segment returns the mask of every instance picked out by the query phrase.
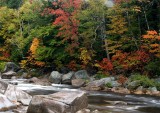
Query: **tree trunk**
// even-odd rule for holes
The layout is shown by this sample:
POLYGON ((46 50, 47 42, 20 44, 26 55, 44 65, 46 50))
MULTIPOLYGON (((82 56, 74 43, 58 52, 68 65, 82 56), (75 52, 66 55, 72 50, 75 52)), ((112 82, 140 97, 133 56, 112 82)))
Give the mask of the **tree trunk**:
POLYGON ((144 14, 147 27, 148 31, 150 28, 148 22, 147 16, 146 13, 144 6, 143 8, 143 12, 144 14))
POLYGON ((108 44, 107 39, 104 40, 105 44, 105 50, 107 55, 107 59, 110 60, 109 52, 108 48, 108 44))
MULTIPOLYGON (((107 55, 107 59, 110 60, 109 52, 108 47, 108 43, 106 37, 107 39, 106 35, 105 30, 106 32, 106 25, 105 16, 105 12, 103 12, 103 16, 102 14, 103 18, 102 16, 102 21, 101 25, 102 23, 101 27, 102 25, 101 32, 102 40, 104 41, 106 54, 107 55)), ((104 9, 104 11, 105 11, 105 10, 104 9)))

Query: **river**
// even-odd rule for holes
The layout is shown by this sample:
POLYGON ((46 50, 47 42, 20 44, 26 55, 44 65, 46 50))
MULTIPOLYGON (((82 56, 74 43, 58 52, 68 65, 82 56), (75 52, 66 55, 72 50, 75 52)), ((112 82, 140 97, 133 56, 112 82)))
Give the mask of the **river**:
MULTIPOLYGON (((88 101, 89 103, 88 108, 92 110, 94 110, 96 109, 102 112, 103 113, 160 113, 160 97, 145 95, 143 95, 121 94, 110 92, 91 91, 86 91, 88 95, 88 101)), ((12 81, 12 83, 17 82, 19 82, 18 83, 17 87, 22 90, 32 95, 41 95, 41 94, 45 95, 54 93, 60 91, 68 91, 72 92, 73 91, 77 91, 81 89, 78 89, 71 87, 73 86, 68 85, 56 84, 52 84, 52 86, 46 86, 36 85, 32 84, 24 83, 24 79, 20 79, 12 81)), ((11 82, 7 80, 6 80, 4 81, 11 82)))

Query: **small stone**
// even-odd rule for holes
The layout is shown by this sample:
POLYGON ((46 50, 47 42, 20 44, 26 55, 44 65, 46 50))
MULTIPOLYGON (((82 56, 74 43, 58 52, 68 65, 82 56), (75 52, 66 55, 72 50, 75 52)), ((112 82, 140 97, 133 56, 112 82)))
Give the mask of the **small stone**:
POLYGON ((152 92, 157 92, 157 88, 156 87, 152 87, 148 89, 152 92))
POLYGON ((130 92, 127 88, 119 87, 114 87, 110 90, 117 93, 130 94, 130 92))
POLYGON ((31 100, 29 99, 22 99, 20 100, 22 104, 22 105, 27 106, 28 106, 31 100))
POLYGON ((92 112, 88 109, 83 109, 76 112, 77 113, 88 113, 92 112))
POLYGON ((138 90, 133 93, 135 94, 143 94, 143 91, 142 90, 138 90))
POLYGON ((133 92, 136 94, 144 94, 144 91, 142 90, 144 90, 143 87, 144 86, 140 86, 133 92))
POLYGON ((101 112, 97 110, 93 110, 95 111, 92 111, 92 113, 99 113, 101 112))

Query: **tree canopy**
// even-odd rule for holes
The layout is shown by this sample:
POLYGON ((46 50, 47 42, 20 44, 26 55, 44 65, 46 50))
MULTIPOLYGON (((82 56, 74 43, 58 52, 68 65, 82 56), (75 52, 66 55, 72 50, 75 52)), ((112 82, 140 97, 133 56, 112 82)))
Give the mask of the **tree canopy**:
POLYGON ((94 68, 101 73, 108 75, 119 74, 127 75, 129 73, 136 73, 136 72, 153 76, 160 76, 160 4, 160 0, 114 0, 114 4, 113 7, 108 7, 105 0, 0 0, 0 58, 1 62, 12 61, 19 63, 24 68, 30 68, 34 67, 39 68, 55 65, 59 69, 64 66, 68 67, 72 70, 94 68))

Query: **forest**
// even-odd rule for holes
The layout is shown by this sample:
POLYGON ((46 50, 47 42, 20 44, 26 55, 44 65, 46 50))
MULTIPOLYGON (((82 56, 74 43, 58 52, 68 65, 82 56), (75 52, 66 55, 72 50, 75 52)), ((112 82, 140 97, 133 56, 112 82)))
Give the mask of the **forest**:
POLYGON ((81 69, 85 69, 92 74, 97 73, 101 76, 121 75, 126 76, 130 76, 131 73, 137 73, 151 77, 151 78, 160 77, 160 0, 113 0, 114 4, 112 8, 106 5, 106 0, 0 0, 0 70, 5 63, 10 61, 15 62, 25 69, 35 68, 40 69, 54 66, 58 70, 64 67, 74 71, 81 69))

